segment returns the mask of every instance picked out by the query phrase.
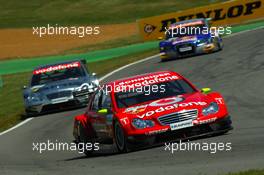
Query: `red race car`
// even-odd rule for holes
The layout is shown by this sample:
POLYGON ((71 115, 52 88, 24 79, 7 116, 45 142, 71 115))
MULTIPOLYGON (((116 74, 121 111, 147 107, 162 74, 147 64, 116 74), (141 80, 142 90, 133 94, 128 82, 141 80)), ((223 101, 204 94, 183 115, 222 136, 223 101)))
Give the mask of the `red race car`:
MULTIPOLYGON (((205 135, 223 134, 232 129, 230 116, 229 116, 226 105, 222 96, 217 92, 211 92, 210 88, 205 88, 199 90, 180 74, 169 71, 165 71, 141 75, 114 81, 101 86, 90 98, 86 112, 82 115, 76 116, 75 118, 73 135, 77 144, 82 143, 116 144, 119 152, 127 152, 134 146, 140 143, 149 143, 153 144, 157 142, 171 141, 176 139, 189 138, 205 135)), ((89 155, 94 149, 84 151, 89 155)))

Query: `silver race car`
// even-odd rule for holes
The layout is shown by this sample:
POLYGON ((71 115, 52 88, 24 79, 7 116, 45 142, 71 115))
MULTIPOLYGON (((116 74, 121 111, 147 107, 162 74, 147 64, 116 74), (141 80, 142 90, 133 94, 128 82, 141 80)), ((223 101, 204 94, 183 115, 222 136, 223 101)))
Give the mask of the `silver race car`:
POLYGON ((96 73, 89 74, 89 73, 86 67, 86 60, 79 60, 77 61, 73 61, 60 63, 49 65, 42 66, 35 69, 29 85, 28 87, 24 86, 24 91, 23 91, 25 110, 27 115, 34 115, 49 111, 67 107, 71 108, 72 107, 85 106, 88 101, 89 94, 95 91, 98 87, 99 81, 96 77, 96 73))

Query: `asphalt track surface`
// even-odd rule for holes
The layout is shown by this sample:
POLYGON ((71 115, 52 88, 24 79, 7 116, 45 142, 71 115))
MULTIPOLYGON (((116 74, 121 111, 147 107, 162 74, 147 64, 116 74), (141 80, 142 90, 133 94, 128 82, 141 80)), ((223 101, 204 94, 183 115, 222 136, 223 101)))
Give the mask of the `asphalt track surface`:
POLYGON ((38 117, 31 121, 12 131, 0 136, 0 175, 21 174, 95 174, 134 174, 138 173, 143 174, 196 174, 220 174, 229 172, 245 170, 253 168, 264 168, 264 77, 264 32, 262 28, 258 30, 244 33, 224 39, 225 47, 223 51, 212 54, 193 57, 160 63, 158 58, 153 59, 134 65, 116 73, 109 77, 106 81, 138 74, 156 71, 167 70, 173 70, 182 74, 192 81, 198 88, 207 87, 211 87, 213 90, 221 92, 226 99, 233 122, 234 130, 225 135, 195 140, 192 142, 205 142, 210 143, 219 142, 232 142, 232 151, 224 152, 218 152, 214 154, 202 151, 180 151, 172 153, 164 150, 164 146, 141 150, 125 154, 116 154, 113 147, 105 147, 104 151, 98 152, 95 156, 88 158, 74 151, 53 151, 45 152, 41 154, 36 151, 32 151, 32 142, 38 142, 57 141, 70 143, 72 139, 73 116, 82 113, 84 109, 69 111, 38 117))

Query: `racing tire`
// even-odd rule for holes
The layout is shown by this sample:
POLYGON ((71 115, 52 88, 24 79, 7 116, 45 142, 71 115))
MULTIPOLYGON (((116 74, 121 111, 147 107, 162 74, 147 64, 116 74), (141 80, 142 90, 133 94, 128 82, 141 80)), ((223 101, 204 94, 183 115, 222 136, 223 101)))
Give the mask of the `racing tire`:
POLYGON ((161 64, 162 63, 167 61, 168 60, 160 59, 161 64))
POLYGON ((218 51, 224 50, 223 49, 223 45, 222 47, 220 43, 218 43, 218 51))
POLYGON ((224 130, 226 131, 222 131, 215 134, 214 136, 218 136, 227 134, 230 130, 224 130))
POLYGON ((160 59, 161 64, 162 63, 171 61, 176 60, 179 58, 177 57, 171 57, 164 59, 160 59))
POLYGON ((171 58, 166 58, 168 59, 160 59, 161 64, 162 63, 166 62, 171 61, 171 58))
POLYGON ((223 42, 222 44, 219 40, 217 43, 217 51, 219 51, 223 50, 223 42))
POLYGON ((92 150, 88 150, 82 147, 79 147, 80 143, 82 143, 84 144, 80 146, 84 146, 86 143, 90 142, 89 141, 85 133, 83 126, 79 124, 78 126, 78 130, 79 136, 78 134, 77 144, 78 148, 82 149, 84 153, 87 157, 90 157, 93 153, 93 148, 92 150))
POLYGON ((124 132, 119 122, 117 120, 114 124, 114 135, 115 139, 114 137, 115 143, 117 148, 120 153, 124 153, 129 152, 129 145, 127 137, 126 137, 124 132))
POLYGON ((229 116, 226 117, 213 125, 213 127, 212 127, 215 132, 216 130, 216 133, 212 135, 214 136, 218 136, 223 135, 227 133, 231 130, 233 129, 231 117, 229 116))
POLYGON ((34 112, 28 111, 30 110, 25 109, 25 116, 29 118, 30 117, 38 117, 36 116, 40 115, 40 113, 34 112))

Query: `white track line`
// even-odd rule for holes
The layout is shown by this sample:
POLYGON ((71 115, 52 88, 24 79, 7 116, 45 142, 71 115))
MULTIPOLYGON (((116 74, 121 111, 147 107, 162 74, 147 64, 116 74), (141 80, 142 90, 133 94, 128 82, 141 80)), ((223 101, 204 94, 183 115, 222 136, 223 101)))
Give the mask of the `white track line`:
MULTIPOLYGON (((146 58, 129 64, 121 67, 107 74, 99 79, 99 81, 101 81, 107 78, 115 73, 124 69, 130 66, 146 61, 154 58, 158 56, 159 54, 152 56, 146 58)), ((35 118, 29 118, 19 123, 11 128, 4 131, 0 133, 0 137, 1 136, 21 126, 27 123, 33 119, 35 118)), ((238 35, 251 31, 257 30, 263 28, 264 28, 262 25, 261 27, 259 27, 252 29, 247 30, 239 32, 226 36, 224 37, 227 38, 238 35)))
POLYGON ((19 127, 28 122, 32 120, 34 118, 29 118, 19 123, 11 128, 4 131, 0 133, 0 137, 1 136, 19 127))
MULTIPOLYGON (((124 69, 130 66, 146 61, 150 59, 152 59, 159 55, 158 53, 157 55, 156 55, 149 57, 146 58, 135 62, 129 64, 119 68, 107 74, 99 79, 99 81, 101 81, 107 78, 115 73, 124 69)), ((11 128, 4 131, 0 133, 0 137, 1 136, 21 126, 27 123, 33 119, 35 118, 32 117, 30 118, 29 118, 19 123, 11 128)))
POLYGON ((264 26, 261 26, 251 29, 246 30, 234 33, 233 34, 224 36, 224 38, 227 38, 232 37, 238 35, 240 35, 247 32, 251 31, 260 30, 258 29, 263 29, 264 27, 264 26))

